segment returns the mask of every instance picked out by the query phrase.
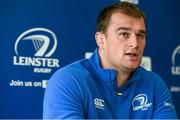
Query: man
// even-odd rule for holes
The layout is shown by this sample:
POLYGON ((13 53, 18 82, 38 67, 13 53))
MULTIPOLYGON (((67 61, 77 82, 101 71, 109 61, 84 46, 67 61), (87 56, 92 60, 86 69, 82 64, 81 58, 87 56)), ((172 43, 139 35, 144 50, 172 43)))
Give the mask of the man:
POLYGON ((82 60, 78 61, 58 70, 51 78, 45 93, 43 117, 46 118, 74 119, 75 118, 82 119, 100 119, 104 118, 109 119, 129 119, 133 118, 144 119, 161 119, 177 118, 168 89, 163 81, 157 74, 147 71, 139 66, 142 58, 146 42, 146 36, 145 17, 143 12, 138 9, 135 5, 125 2, 121 2, 109 6, 103 9, 98 18, 97 25, 97 31, 95 36, 98 47, 90 59, 82 60))

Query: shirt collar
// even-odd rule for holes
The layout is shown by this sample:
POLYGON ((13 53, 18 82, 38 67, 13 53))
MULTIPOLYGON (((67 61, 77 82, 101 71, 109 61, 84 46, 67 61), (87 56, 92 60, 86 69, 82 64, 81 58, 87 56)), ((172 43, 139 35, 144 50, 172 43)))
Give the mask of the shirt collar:
POLYGON ((116 79, 116 71, 113 69, 106 69, 102 68, 102 66, 100 60, 99 54, 98 52, 98 48, 96 49, 95 50, 93 54, 89 60, 89 61, 92 66, 93 72, 92 70, 93 74, 95 74, 96 77, 105 81, 110 81, 108 80, 112 81, 116 79))
MULTIPOLYGON (((107 82, 114 82, 112 81, 116 80, 117 73, 116 70, 112 69, 106 69, 102 68, 101 62, 100 61, 100 57, 98 52, 98 48, 96 48, 93 54, 89 60, 89 61, 91 65, 93 70, 91 71, 95 76, 96 77, 101 80, 101 79, 107 82)), ((132 74, 130 78, 127 82, 126 85, 127 85, 138 79, 139 79, 140 75, 139 74, 139 70, 140 72, 142 68, 139 66, 132 74)))

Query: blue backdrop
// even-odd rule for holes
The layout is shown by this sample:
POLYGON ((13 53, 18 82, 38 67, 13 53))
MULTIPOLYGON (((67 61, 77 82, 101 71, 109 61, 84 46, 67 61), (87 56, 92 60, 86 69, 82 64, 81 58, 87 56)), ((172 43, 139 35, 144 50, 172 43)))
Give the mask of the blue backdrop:
MULTIPOLYGON (((76 60, 84 58, 86 52, 93 52, 96 47, 94 36, 96 29, 96 19, 99 12, 103 7, 119 0, 73 0, 24 0, 0 0, 0 53, 1 57, 0 62, 1 69, 0 84, 0 118, 42 118, 43 98, 44 92, 49 78, 56 70, 76 60)), ((167 0, 163 1, 157 0, 128 0, 136 2, 145 12, 147 19, 147 45, 145 51, 145 56, 148 56, 151 61, 150 65, 153 71, 158 73, 166 82, 171 92, 175 106, 179 116, 180 116, 180 96, 180 29, 179 31, 180 25, 180 0, 167 0)))

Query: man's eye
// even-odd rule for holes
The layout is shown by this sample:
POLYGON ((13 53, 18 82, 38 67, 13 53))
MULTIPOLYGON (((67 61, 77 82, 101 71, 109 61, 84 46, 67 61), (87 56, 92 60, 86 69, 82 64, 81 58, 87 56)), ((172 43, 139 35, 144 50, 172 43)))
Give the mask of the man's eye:
POLYGON ((125 32, 121 32, 123 33, 119 33, 119 36, 125 38, 129 38, 129 33, 125 32))
POLYGON ((137 34, 137 37, 140 39, 145 39, 145 35, 143 34, 137 34))

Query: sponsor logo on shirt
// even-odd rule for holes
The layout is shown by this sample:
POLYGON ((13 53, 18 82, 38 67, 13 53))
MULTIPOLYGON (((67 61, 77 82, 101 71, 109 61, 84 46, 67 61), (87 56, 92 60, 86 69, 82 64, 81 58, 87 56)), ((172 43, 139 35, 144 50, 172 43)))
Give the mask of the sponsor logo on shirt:
POLYGON ((174 106, 172 102, 166 101, 164 102, 164 106, 169 107, 173 109, 174 109, 174 106))
POLYGON ((105 109, 104 105, 105 107, 104 102, 104 100, 97 98, 94 99, 94 104, 96 108, 101 109, 105 110, 103 109, 105 109))
POLYGON ((140 110, 144 111, 149 109, 148 108, 152 106, 152 103, 148 103, 148 98, 146 94, 140 94, 138 95, 133 99, 132 104, 134 112, 135 111, 140 110))

